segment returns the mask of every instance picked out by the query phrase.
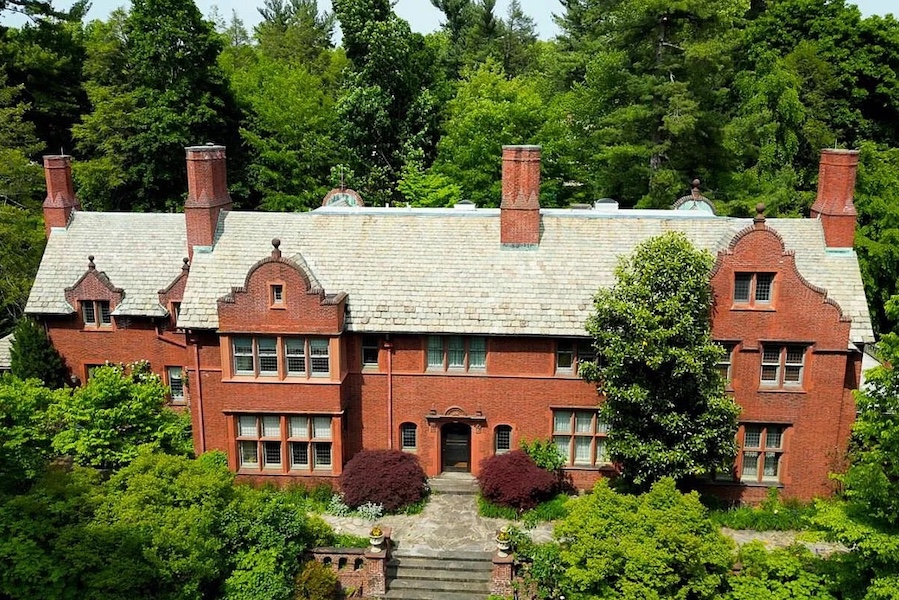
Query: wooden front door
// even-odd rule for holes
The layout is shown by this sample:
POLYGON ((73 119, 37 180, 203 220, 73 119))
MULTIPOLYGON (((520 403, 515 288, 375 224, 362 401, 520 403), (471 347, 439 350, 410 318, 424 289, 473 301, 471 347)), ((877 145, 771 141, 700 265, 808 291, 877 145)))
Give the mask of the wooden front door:
POLYGON ((442 456, 442 470, 446 472, 471 472, 471 429, 468 425, 456 423, 443 425, 442 430, 441 450, 442 456))

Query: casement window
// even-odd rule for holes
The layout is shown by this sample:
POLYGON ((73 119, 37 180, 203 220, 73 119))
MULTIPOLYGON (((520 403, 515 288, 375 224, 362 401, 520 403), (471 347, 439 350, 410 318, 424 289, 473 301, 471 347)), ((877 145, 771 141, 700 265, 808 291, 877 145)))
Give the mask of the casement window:
POLYGON ((80 302, 83 320, 85 327, 111 327, 112 322, 110 305, 109 301, 101 300, 85 300, 80 302))
POLYGON ((466 371, 471 372, 484 371, 486 367, 486 338, 479 336, 429 336, 427 340, 427 370, 441 371, 466 371))
POLYGON ((403 423, 400 427, 401 449, 406 452, 413 452, 417 451, 417 426, 413 423, 403 423))
POLYGON ((503 454, 508 452, 511 450, 512 436, 512 430, 510 425, 498 425, 494 431, 494 450, 495 454, 503 454))
POLYGON ((606 448, 606 438, 608 431, 608 426, 600 420, 598 413, 594 410, 554 410, 553 415, 553 440, 558 450, 566 459, 566 464, 570 466, 583 466, 588 467, 599 466, 610 463, 606 448))
POLYGON ((724 348, 726 355, 717 363, 716 367, 726 385, 730 385, 733 378, 733 357, 736 344, 732 342, 717 342, 720 346, 724 348))
POLYGON ((744 304, 766 306, 771 304, 773 295, 774 273, 736 273, 734 283, 734 303, 739 304, 744 304))
POLYGON ((294 377, 330 377, 330 346, 328 338, 276 337, 234 337, 231 342, 233 374, 237 376, 269 377, 273 378, 294 377))
POLYGON ((743 426, 743 441, 741 451, 741 458, 740 479, 745 482, 779 482, 782 474, 782 463, 784 455, 784 438, 786 429, 785 425, 765 425, 754 424, 743 426))
POLYGON ((807 347, 802 345, 786 345, 764 344, 762 348, 761 381, 761 386, 771 388, 802 388, 804 376, 804 364, 807 347))
POLYGON ((274 307, 282 307, 284 303, 284 288, 283 284, 270 284, 270 304, 274 307))
POLYGON ((332 449, 331 416, 322 416, 239 415, 237 419, 237 446, 239 467, 243 470, 253 470, 283 472, 304 471, 330 471, 332 467, 332 449))
POLYGON ((379 340, 378 336, 372 335, 362 335, 362 364, 363 368, 375 368, 378 366, 379 354, 379 340))
POLYGON ((166 368, 167 383, 170 389, 172 403, 183 403, 185 399, 184 391, 183 370, 180 366, 170 366, 166 368))
POLYGON ((578 373, 578 363, 585 362, 595 361, 596 355, 592 340, 559 340, 556 345, 555 364, 556 373, 560 374, 573 375, 578 373))

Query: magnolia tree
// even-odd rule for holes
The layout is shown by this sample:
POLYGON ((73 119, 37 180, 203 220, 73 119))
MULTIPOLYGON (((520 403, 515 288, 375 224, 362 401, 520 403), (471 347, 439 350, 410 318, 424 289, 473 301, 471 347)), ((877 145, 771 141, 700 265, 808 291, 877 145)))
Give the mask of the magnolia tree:
POLYGON ((599 414, 609 426, 608 450, 613 461, 620 465, 622 482, 643 490, 665 476, 679 480, 730 468, 736 455, 735 438, 739 408, 726 393, 716 365, 724 356, 723 349, 712 341, 710 333, 710 312, 712 301, 710 278, 713 260, 709 253, 696 249, 682 233, 668 233, 645 241, 628 257, 622 259, 616 270, 616 285, 598 291, 594 299, 594 312, 585 325, 595 340, 596 360, 580 368, 585 379, 596 383, 604 399, 599 414))

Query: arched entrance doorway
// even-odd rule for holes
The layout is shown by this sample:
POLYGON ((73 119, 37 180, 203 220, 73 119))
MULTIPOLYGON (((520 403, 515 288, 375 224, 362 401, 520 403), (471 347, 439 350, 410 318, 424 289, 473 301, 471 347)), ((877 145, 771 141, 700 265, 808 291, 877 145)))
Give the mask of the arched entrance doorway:
POLYGON ((461 423, 449 423, 442 426, 441 431, 441 458, 442 472, 471 472, 471 426, 461 423))

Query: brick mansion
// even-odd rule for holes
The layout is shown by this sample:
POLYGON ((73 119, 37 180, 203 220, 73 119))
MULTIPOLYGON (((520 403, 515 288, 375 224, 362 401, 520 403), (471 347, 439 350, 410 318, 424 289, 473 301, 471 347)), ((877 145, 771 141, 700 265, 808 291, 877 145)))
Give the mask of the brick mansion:
POLYGON ((818 195, 808 219, 721 218, 696 191, 669 210, 622 210, 610 201, 558 210, 540 208, 540 148, 508 145, 503 152, 501 208, 485 209, 466 203, 447 208, 367 208, 351 190, 335 190, 318 209, 304 213, 234 212, 227 186, 225 148, 209 145, 186 148, 188 192, 183 214, 109 213, 82 211, 74 191, 69 156, 45 156, 47 197, 43 207, 48 243, 25 311, 44 325, 75 380, 86 381, 97 364, 146 360, 171 388, 171 401, 190 410, 196 451, 223 450, 241 478, 280 481, 333 479, 361 448, 393 448, 415 453, 429 476, 446 471, 477 471, 483 458, 515 448, 522 439, 552 439, 566 458, 568 475, 582 488, 614 469, 605 450, 606 427, 597 417, 598 391, 578 377, 578 362, 594 358, 584 326, 597 288, 613 285, 617 260, 649 237, 676 230, 717 258, 713 273, 712 335, 729 353, 719 366, 741 411, 736 465, 707 484, 725 497, 754 501, 775 485, 788 497, 809 498, 830 493, 829 475, 844 453, 855 414, 852 391, 859 386, 864 349, 875 341, 853 243, 856 220, 853 197, 857 152, 831 149, 822 152, 818 195))

